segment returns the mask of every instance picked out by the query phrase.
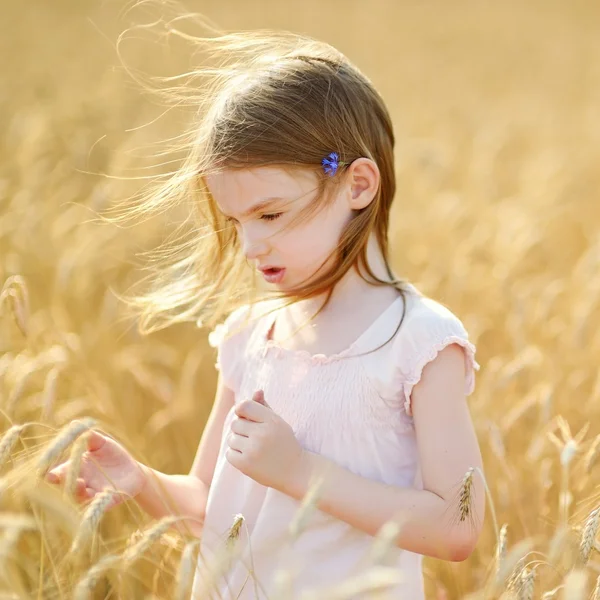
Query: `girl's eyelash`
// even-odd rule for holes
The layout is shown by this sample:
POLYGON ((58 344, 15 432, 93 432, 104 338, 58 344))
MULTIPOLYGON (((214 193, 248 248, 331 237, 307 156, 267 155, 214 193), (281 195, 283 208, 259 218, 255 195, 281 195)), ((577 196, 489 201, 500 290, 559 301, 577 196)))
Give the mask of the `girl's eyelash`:
MULTIPOLYGON (((275 220, 280 217, 283 213, 279 212, 281 213, 263 214, 260 218, 267 221, 271 221, 275 220)), ((228 216, 224 218, 226 219, 226 221, 230 223, 234 223, 237 221, 233 218, 228 216)))
POLYGON ((283 214, 281 213, 274 213, 272 214, 263 214, 260 218, 268 221, 271 221, 276 219, 280 217, 283 214))

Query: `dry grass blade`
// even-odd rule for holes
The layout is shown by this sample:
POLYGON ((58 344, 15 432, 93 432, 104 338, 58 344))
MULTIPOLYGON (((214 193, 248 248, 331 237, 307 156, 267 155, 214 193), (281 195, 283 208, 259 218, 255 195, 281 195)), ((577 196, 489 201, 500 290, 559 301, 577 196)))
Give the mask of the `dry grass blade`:
POLYGON ((62 429, 59 433, 47 447, 38 461, 37 468, 38 476, 43 476, 65 449, 77 438, 84 432, 95 426, 95 420, 90 418, 86 418, 81 420, 77 420, 72 422, 62 429))
POLYGON ((592 595, 591 600, 600 600, 600 576, 598 576, 596 580, 595 586, 592 595))

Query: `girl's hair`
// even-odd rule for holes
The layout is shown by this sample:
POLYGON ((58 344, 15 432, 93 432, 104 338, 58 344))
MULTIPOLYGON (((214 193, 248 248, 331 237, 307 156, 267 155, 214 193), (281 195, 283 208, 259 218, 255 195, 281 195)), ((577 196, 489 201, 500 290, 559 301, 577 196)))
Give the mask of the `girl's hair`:
POLYGON ((202 17, 188 15, 211 34, 195 38, 168 25, 170 33, 191 41, 202 64, 184 77, 181 85, 158 91, 179 104, 191 102, 197 110, 190 129, 186 135, 185 158, 178 170, 155 182, 152 190, 143 192, 133 209, 122 211, 115 221, 162 211, 184 202, 190 202, 193 225, 190 240, 166 251, 160 247, 156 257, 168 261, 155 271, 150 292, 123 299, 140 314, 139 330, 143 335, 181 321, 193 320, 212 327, 236 307, 258 300, 254 271, 248 274, 235 227, 220 213, 204 181, 206 175, 224 170, 276 165, 284 169, 310 169, 317 175, 318 187, 302 218, 308 218, 327 204, 343 178, 348 165, 361 156, 375 161, 380 173, 380 185, 371 203, 355 213, 340 237, 334 266, 306 285, 276 296, 294 302, 326 293, 326 300, 320 311, 328 304, 334 286, 350 268, 356 268, 361 277, 375 285, 392 285, 402 294, 406 308, 405 282, 394 278, 389 265, 388 225, 396 186, 394 168, 394 135, 390 116, 382 98, 368 78, 341 53, 326 43, 293 33, 262 30, 226 34, 217 30, 202 17), (367 263, 367 243, 373 234, 381 249, 390 280, 377 278, 367 263), (334 176, 325 175, 321 160, 336 151, 341 164, 334 176))

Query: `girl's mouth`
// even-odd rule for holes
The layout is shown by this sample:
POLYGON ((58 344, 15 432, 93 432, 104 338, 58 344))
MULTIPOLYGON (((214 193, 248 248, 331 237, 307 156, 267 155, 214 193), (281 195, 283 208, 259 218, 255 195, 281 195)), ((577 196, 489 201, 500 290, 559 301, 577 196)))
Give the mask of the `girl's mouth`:
POLYGON ((280 283, 284 276, 286 268, 270 268, 262 271, 264 277, 267 282, 272 283, 280 283))

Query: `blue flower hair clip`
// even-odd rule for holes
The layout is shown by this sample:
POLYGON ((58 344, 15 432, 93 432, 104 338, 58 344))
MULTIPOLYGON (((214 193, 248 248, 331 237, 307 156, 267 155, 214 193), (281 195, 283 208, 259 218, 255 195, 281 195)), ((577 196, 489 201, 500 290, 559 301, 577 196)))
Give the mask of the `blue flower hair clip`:
POLYGON ((336 173, 339 166, 348 164, 339 160, 339 156, 337 152, 332 152, 327 157, 322 159, 322 164, 324 171, 326 175, 334 176, 336 173))

